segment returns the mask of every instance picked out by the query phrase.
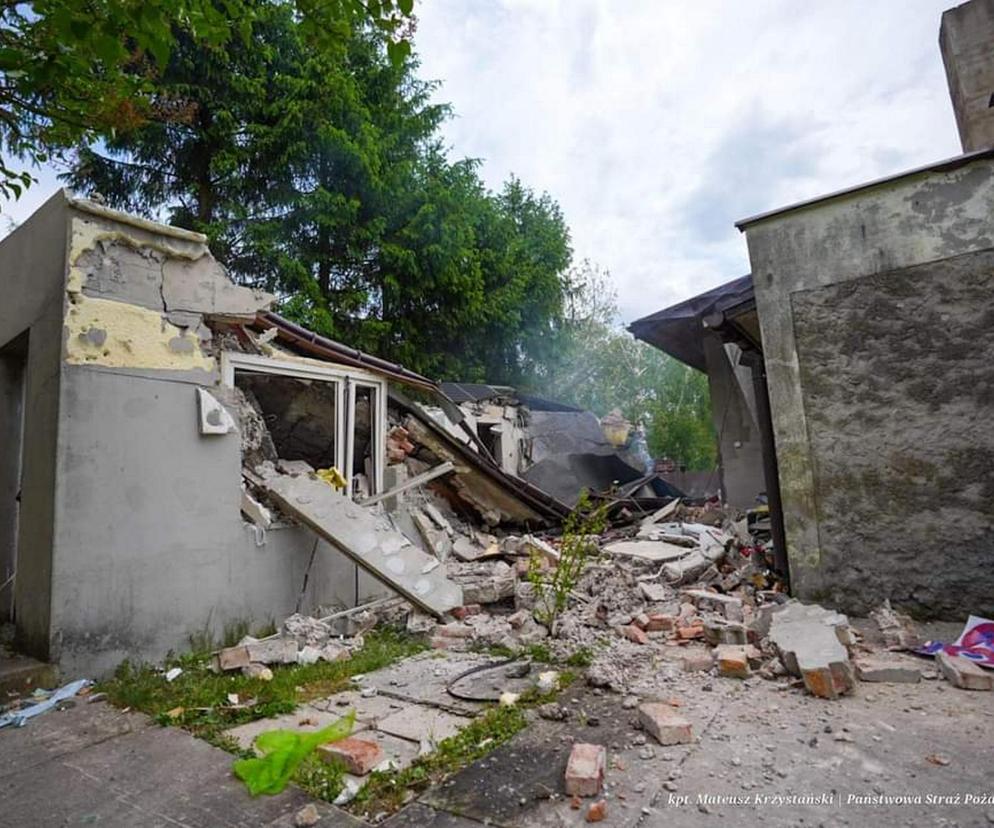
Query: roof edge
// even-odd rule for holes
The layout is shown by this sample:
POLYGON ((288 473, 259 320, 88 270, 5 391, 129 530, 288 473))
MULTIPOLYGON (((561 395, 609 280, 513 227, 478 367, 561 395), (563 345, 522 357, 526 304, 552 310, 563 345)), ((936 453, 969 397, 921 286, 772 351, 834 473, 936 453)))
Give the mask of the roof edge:
POLYGON ((77 197, 67 189, 63 189, 66 201, 70 207, 93 215, 120 223, 130 225, 143 230, 185 241, 207 245, 208 240, 206 235, 193 231, 156 222, 113 209, 92 200, 77 197))
POLYGON ((903 178, 930 172, 937 172, 954 170, 980 159, 994 157, 994 147, 960 155, 927 165, 915 168, 831 192, 827 194, 800 201, 787 206, 767 211, 736 221, 733 225, 742 233, 751 226, 771 218, 824 202, 894 182, 903 178))

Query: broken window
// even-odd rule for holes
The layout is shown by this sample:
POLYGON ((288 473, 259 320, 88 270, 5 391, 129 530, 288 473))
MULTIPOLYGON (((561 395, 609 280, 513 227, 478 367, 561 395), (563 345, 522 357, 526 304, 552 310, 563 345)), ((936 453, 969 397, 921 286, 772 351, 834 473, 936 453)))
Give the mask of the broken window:
POLYGON ((251 468, 266 460, 304 461, 316 469, 337 469, 347 479, 350 497, 365 496, 382 491, 384 456, 386 382, 363 371, 315 364, 309 361, 293 362, 226 351, 223 358, 224 383, 233 388, 241 404, 243 461, 251 468))

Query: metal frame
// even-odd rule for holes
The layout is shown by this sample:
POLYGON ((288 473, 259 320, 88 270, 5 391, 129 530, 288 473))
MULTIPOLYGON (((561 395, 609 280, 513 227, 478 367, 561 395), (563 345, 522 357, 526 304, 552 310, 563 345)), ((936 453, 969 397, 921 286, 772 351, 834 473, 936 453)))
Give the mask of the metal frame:
POLYGON ((357 368, 326 365, 309 361, 285 360, 224 350, 221 355, 221 381, 225 386, 234 387, 236 370, 302 378, 334 384, 336 401, 335 463, 349 482, 346 494, 351 497, 351 473, 354 457, 355 387, 371 388, 371 455, 373 459, 373 478, 370 482, 372 494, 383 492, 385 457, 388 388, 385 380, 372 373, 357 368))

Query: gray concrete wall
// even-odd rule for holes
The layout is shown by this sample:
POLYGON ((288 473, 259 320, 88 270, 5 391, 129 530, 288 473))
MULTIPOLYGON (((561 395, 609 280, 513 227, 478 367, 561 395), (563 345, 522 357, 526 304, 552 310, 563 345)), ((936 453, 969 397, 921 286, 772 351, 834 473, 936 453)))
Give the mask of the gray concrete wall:
POLYGON ((994 21, 994 0, 972 0, 943 13, 939 41, 958 129, 964 153, 994 147, 994 21))
MULTIPOLYGON (((314 542, 313 533, 301 528, 270 529, 262 546, 256 546, 255 533, 240 517, 240 450, 238 434, 203 436, 198 431, 194 383, 84 366, 67 366, 63 381, 63 416, 59 465, 58 529, 55 548, 53 625, 56 656, 65 675, 100 675, 113 669, 124 657, 153 660, 189 648, 189 636, 206 630, 220 638, 226 626, 246 621, 256 628, 271 620, 278 623, 294 610, 314 542)), ((322 543, 315 558, 303 609, 334 603, 353 605, 355 565, 322 543)), ((385 591, 365 575, 361 580, 360 598, 385 591)))
POLYGON ((16 580, 14 593, 19 647, 43 660, 49 656, 51 595, 51 555, 53 534, 56 444, 66 271, 67 221, 64 196, 60 191, 0 244, 0 348, 28 330, 29 340, 24 391, 23 465, 16 580))
POLYGON ((20 493, 23 410, 27 352, 27 335, 22 335, 0 352, 0 453, 0 622, 13 620, 13 601, 17 554, 17 531, 20 493))
MULTIPOLYGON (((115 214, 96 205, 78 204, 60 192, 0 246, 0 347, 30 328, 25 395, 24 468, 16 592, 18 634, 22 645, 34 655, 57 662, 65 676, 104 676, 124 658, 151 660, 188 648, 191 635, 221 636, 225 628, 241 621, 257 628, 294 611, 315 537, 299 527, 272 528, 262 546, 240 516, 241 461, 238 434, 208 437, 199 434, 195 387, 218 382, 217 354, 204 319, 206 314, 251 315, 269 299, 233 285, 208 253, 202 237, 115 214)), ((322 605, 352 605, 355 599, 356 566, 323 544, 318 549, 302 607, 306 612, 322 605)), ((359 600, 388 590, 365 575, 359 579, 359 600)))
POLYGON ((765 491, 760 433, 756 420, 750 369, 737 364, 737 347, 723 343, 718 335, 707 331, 703 336, 714 428, 718 439, 722 490, 725 502, 738 508, 754 508, 757 504, 757 495, 765 491))
POLYGON ((773 413, 793 589, 804 599, 829 601, 850 611, 863 611, 887 597, 919 613, 951 616, 994 612, 994 576, 987 538, 994 536, 990 494, 990 378, 992 269, 986 252, 994 247, 994 163, 978 160, 956 169, 922 173, 765 219, 746 227, 773 413))

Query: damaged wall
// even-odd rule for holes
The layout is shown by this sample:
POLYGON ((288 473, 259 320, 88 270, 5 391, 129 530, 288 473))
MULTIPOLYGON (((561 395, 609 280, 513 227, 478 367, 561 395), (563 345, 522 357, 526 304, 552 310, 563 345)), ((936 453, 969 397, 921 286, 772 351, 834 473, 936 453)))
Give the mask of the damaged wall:
POLYGON ((802 599, 829 600, 847 611, 862 612, 886 598, 919 613, 960 617, 967 612, 994 614, 994 571, 990 566, 990 538, 994 530, 990 448, 994 441, 990 416, 994 379, 989 362, 992 351, 990 299, 994 281, 994 161, 978 158, 955 166, 938 167, 746 223, 771 397, 793 589, 802 599))
MULTIPOLYGON (((203 236, 120 214, 60 192, 0 245, 0 273, 5 300, 0 306, 0 348, 30 327, 25 406, 24 473, 16 600, 18 637, 27 653, 57 662, 64 672, 98 676, 112 670, 123 658, 159 659, 169 650, 186 650, 191 635, 207 631, 217 637, 234 621, 260 626, 293 613, 316 538, 309 530, 291 526, 270 529, 262 545, 240 515, 241 456, 239 434, 200 435, 196 389, 219 382, 218 359, 206 318, 252 318, 272 297, 233 285, 209 253, 203 236)), ((302 609, 331 604, 351 605, 355 599, 387 592, 338 553, 320 543, 302 609)))

